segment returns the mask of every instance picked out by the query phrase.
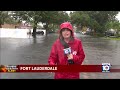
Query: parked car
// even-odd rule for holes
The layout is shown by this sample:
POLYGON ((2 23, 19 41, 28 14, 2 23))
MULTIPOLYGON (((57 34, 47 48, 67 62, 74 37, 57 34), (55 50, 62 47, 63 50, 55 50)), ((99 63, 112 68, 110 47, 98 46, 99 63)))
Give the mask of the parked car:
POLYGON ((105 36, 115 36, 116 32, 114 29, 110 29, 110 30, 105 31, 105 36))

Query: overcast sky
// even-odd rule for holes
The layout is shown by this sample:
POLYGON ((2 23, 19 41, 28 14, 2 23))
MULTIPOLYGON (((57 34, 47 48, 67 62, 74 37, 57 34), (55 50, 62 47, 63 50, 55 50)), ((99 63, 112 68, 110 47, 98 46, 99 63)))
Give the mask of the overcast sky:
POLYGON ((120 11, 116 17, 120 22, 120 11))

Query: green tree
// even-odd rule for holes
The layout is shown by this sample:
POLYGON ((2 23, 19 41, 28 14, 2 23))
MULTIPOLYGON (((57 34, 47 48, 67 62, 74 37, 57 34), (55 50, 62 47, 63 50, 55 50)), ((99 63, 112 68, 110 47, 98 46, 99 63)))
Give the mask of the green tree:
POLYGON ((13 11, 12 14, 14 15, 12 15, 15 20, 24 21, 25 21, 32 24, 33 28, 33 37, 36 38, 36 32, 37 26, 41 19, 42 13, 42 11, 13 11))
POLYGON ((10 24, 12 24, 19 23, 11 17, 10 12, 11 11, 0 11, 0 28, 2 28, 2 25, 5 23, 10 24))
POLYGON ((55 27, 54 26, 57 26, 58 25, 62 23, 62 22, 69 21, 69 17, 67 13, 62 11, 44 11, 43 14, 41 21, 44 25, 44 29, 45 28, 47 32, 51 29, 55 27), (52 23, 53 25, 53 27, 50 28, 49 26, 51 25, 52 23))
POLYGON ((117 20, 112 21, 105 24, 107 25, 105 25, 107 30, 112 29, 116 30, 116 36, 119 36, 120 28, 120 22, 117 20))
POLYGON ((62 22, 68 20, 68 16, 65 12, 59 11, 14 11, 13 14, 13 19, 14 17, 17 21, 17 19, 21 21, 25 20, 26 22, 30 22, 33 26, 33 36, 36 37, 36 31, 38 23, 41 22, 43 23, 44 27, 46 30, 47 33, 50 29, 49 27, 51 23, 52 24, 57 25, 62 22))
POLYGON ((118 13, 118 11, 76 11, 72 13, 71 12, 70 16, 72 23, 73 23, 78 27, 80 27, 83 28, 81 27, 86 26, 94 30, 94 33, 98 33, 103 34, 103 33, 106 29, 105 25, 106 25, 107 22, 114 21, 115 19, 115 17, 118 13))
POLYGON ((101 34, 106 30, 105 26, 107 22, 114 21, 115 19, 115 17, 118 13, 118 11, 89 11, 87 12, 91 19, 96 21, 99 25, 99 26, 100 27, 96 28, 96 32, 98 33, 102 33, 101 34))

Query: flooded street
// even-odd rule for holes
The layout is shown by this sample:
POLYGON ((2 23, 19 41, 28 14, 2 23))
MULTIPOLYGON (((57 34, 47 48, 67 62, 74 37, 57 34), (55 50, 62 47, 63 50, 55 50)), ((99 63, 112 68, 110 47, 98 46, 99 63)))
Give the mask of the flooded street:
MULTIPOLYGON (((58 35, 56 34, 48 34, 47 38, 45 35, 36 36, 38 37, 35 39, 30 36, 26 34, 23 34, 27 36, 23 37, 22 35, 17 35, 19 36, 18 38, 14 37, 3 37, 1 33, 0 32, 1 37, 0 42, 0 64, 7 65, 11 65, 30 64, 48 64, 48 59, 51 47, 54 41, 57 39, 58 35)), ((120 41, 116 40, 109 40, 101 38, 95 38, 91 36, 86 35, 82 35, 78 33, 75 36, 82 40, 83 46, 85 53, 86 57, 83 63, 84 64, 88 65, 91 64, 95 64, 110 63, 113 65, 120 65, 120 41)), ((0 73, 0 78, 5 79, 53 79, 53 74, 49 73, 0 73)), ((83 79, 119 79, 120 77, 120 73, 99 73, 95 72, 91 73, 87 72, 89 73, 81 73, 80 78, 83 79)))

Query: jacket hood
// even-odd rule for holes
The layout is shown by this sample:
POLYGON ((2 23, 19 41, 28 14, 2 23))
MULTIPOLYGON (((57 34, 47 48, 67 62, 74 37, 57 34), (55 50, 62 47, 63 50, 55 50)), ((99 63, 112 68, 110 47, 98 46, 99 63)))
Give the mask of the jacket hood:
POLYGON ((60 33, 62 29, 66 28, 70 30, 71 32, 72 30, 72 35, 74 38, 74 34, 73 27, 70 22, 65 22, 61 24, 60 27, 59 31, 58 32, 60 33))

